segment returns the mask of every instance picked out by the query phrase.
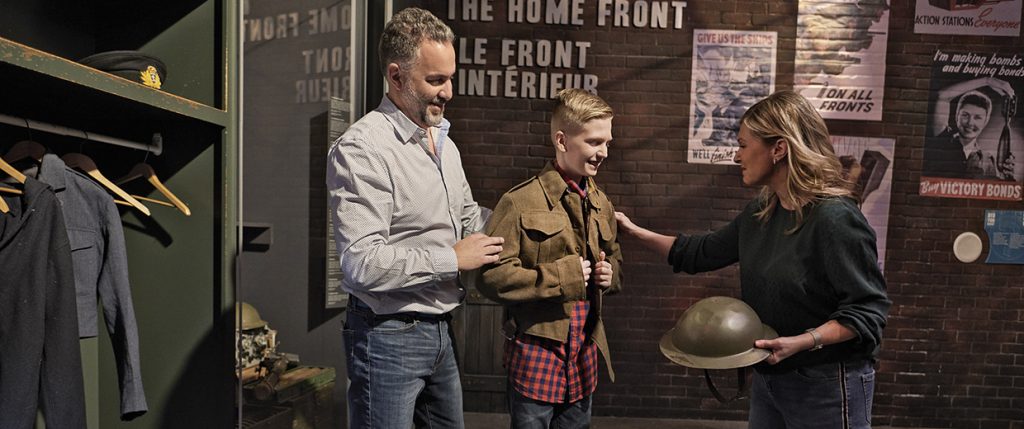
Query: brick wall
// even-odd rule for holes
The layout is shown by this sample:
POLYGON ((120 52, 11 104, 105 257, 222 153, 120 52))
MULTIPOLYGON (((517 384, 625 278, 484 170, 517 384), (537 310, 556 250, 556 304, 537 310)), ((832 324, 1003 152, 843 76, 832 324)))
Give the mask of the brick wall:
MULTIPOLYGON (((1024 269, 1019 265, 962 264, 951 253, 952 240, 962 231, 983 232, 982 216, 985 209, 1024 210, 1022 203, 930 198, 917 195, 927 117, 932 54, 940 47, 1008 54, 1024 52, 1022 38, 913 34, 914 1, 897 1, 891 6, 884 113, 882 122, 827 121, 834 135, 896 138, 886 266, 889 293, 894 302, 885 334, 873 410, 875 425, 969 428, 1024 428, 1024 269)), ((687 164, 685 158, 693 28, 774 31, 778 33, 776 90, 791 88, 798 2, 730 1, 688 1, 683 29, 633 29, 594 26, 595 0, 584 1, 584 26, 506 24, 506 0, 494 0, 493 22, 447 20, 459 36, 489 38, 488 64, 498 64, 498 41, 503 38, 592 41, 585 72, 600 77, 598 91, 618 112, 614 121, 615 142, 598 178, 616 206, 640 224, 665 233, 706 231, 726 224, 756 191, 742 187, 737 167, 687 164)), ((658 351, 657 341, 689 304, 709 295, 739 295, 736 267, 696 276, 674 275, 663 261, 625 239, 625 292, 606 301, 609 333, 618 382, 603 380, 593 401, 598 415, 745 420, 747 402, 719 405, 704 387, 701 373, 671 364, 658 351)), ((477 200, 492 207, 503 192, 537 172, 553 154, 546 137, 550 100, 465 96, 454 100, 448 113, 477 200)), ((424 1, 424 6, 446 19, 448 1, 424 1)), ((731 389, 730 373, 716 374, 719 385, 731 389)))

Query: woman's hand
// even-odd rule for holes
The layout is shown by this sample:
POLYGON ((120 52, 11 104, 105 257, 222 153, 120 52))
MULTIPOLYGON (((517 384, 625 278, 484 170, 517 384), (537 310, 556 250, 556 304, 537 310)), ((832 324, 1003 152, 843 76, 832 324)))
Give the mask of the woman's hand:
POLYGON ((1014 172, 1015 170, 1015 156, 1011 153, 1009 157, 1000 165, 997 165, 997 175, 1000 179, 1005 180, 1015 180, 1014 172))
POLYGON ((992 77, 988 77, 985 84, 1003 95, 1003 96, 1008 97, 1015 97, 1015 92, 1012 86, 1007 82, 1001 79, 992 77))
POLYGON ((632 222, 628 216, 621 212, 616 211, 614 215, 618 225, 618 231, 637 239, 645 246, 655 251, 662 258, 667 258, 671 247, 675 241, 675 237, 659 234, 639 226, 632 222))
POLYGON ((616 220, 618 224, 619 230, 628 234, 635 237, 640 229, 637 225, 632 222, 629 217, 622 212, 616 211, 614 215, 616 220))
POLYGON ((754 346, 758 348, 769 350, 772 354, 764 361, 772 365, 774 365, 787 358, 801 351, 809 349, 814 346, 814 340, 811 334, 801 334, 801 335, 790 337, 780 337, 769 340, 756 340, 754 346))

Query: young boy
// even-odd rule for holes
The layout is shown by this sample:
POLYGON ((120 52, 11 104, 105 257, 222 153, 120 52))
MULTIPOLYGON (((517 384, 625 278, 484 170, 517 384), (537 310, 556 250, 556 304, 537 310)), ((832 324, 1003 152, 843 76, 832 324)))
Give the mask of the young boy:
POLYGON ((550 138, 555 150, 555 159, 538 174, 504 194, 493 213, 485 231, 488 236, 503 237, 505 241, 498 262, 484 266, 468 276, 482 294, 504 305, 506 317, 504 332, 506 339, 505 366, 508 372, 508 402, 513 428, 588 427, 591 415, 591 397, 598 379, 597 349, 603 354, 610 378, 614 380, 601 312, 602 295, 620 290, 621 251, 616 238, 617 227, 613 206, 593 178, 607 156, 612 135, 612 108, 599 97, 579 89, 567 89, 559 93, 550 126, 550 138))

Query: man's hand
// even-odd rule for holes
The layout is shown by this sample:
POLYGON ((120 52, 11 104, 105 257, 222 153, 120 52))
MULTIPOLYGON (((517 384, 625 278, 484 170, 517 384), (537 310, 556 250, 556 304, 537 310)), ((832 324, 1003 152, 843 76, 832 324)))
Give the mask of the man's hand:
POLYGON ((486 264, 498 261, 504 239, 501 237, 490 237, 481 233, 475 233, 459 241, 453 246, 457 256, 458 270, 463 271, 476 269, 486 264))
POLYGON ((599 259, 595 267, 595 276, 596 274, 595 284, 603 290, 606 290, 611 287, 612 283, 613 272, 612 265, 606 259, 606 254, 602 251, 599 256, 599 259))

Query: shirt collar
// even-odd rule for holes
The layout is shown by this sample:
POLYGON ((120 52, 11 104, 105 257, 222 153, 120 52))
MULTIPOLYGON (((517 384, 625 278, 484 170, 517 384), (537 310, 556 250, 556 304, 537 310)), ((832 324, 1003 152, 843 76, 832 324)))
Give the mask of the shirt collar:
POLYGON ((40 181, 51 186, 55 192, 60 192, 66 188, 66 178, 65 173, 66 165, 56 154, 45 154, 43 158, 37 178, 40 181))
MULTIPOLYGON (((554 207, 562 197, 570 191, 570 188, 565 180, 558 170, 555 161, 550 161, 538 175, 538 178, 544 191, 549 207, 554 207)), ((594 184, 593 177, 585 177, 582 188, 588 190, 588 196, 600 195, 600 191, 594 184)), ((590 205, 596 209, 600 209, 600 198, 589 198, 590 205)))
POLYGON ((980 150, 980 146, 977 141, 977 138, 969 144, 962 146, 964 153, 965 158, 968 158, 974 152, 980 150))
MULTIPOLYGON (((391 122, 402 142, 419 142, 418 132, 422 129, 399 109, 386 94, 382 98, 381 102, 377 109, 391 122)), ((436 137, 435 146, 438 157, 442 151, 451 125, 447 118, 443 118, 441 124, 436 127, 439 131, 436 137)))
POLYGON ((581 185, 567 175, 564 170, 555 161, 553 165, 567 185, 569 189, 579 195, 580 197, 585 199, 587 196, 588 183, 585 176, 581 185))

